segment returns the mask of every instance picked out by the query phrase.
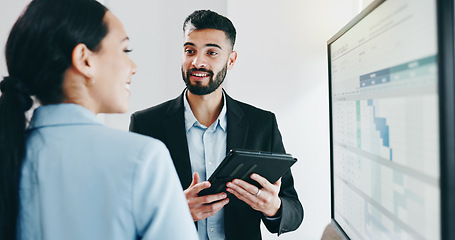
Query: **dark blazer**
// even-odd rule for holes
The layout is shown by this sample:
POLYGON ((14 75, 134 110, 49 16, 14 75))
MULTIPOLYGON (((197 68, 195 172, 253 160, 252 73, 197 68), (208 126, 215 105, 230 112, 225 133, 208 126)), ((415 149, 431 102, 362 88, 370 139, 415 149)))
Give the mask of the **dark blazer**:
MULTIPOLYGON (((192 180, 192 175, 184 119, 184 106, 183 102, 184 92, 179 97, 161 104, 135 113, 131 116, 130 131, 153 137, 163 141, 169 150, 182 185, 183 189, 187 189, 192 180)), ((254 210, 246 204, 239 206, 225 205, 225 234, 227 240, 250 240, 261 239, 260 224, 261 218, 270 232, 280 234, 297 229, 303 219, 303 209, 295 190, 291 170, 282 177, 282 183, 279 195, 282 201, 281 212, 281 221, 267 221, 262 213, 254 210)), ((227 152, 231 149, 243 149, 285 153, 281 137, 274 114, 235 100, 230 97, 224 91, 226 95, 227 113, 227 152)))

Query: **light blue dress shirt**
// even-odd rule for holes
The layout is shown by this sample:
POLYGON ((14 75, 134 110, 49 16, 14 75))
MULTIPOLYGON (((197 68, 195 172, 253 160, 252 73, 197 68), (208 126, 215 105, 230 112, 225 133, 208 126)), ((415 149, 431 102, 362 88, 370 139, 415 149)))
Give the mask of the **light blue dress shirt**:
POLYGON ((58 104, 39 107, 35 111, 29 127, 26 145, 26 155, 23 163, 20 190, 20 213, 18 225, 19 239, 56 240, 94 240, 107 239, 111 240, 160 239, 199 239, 168 151, 163 143, 155 139, 106 127, 96 117, 93 113, 79 105, 71 104, 58 104))
MULTIPOLYGON (((227 134, 226 103, 223 107, 218 118, 211 126, 207 127, 198 122, 193 113, 186 97, 186 93, 185 92, 184 103, 184 111, 186 132, 192 172, 198 172, 202 181, 207 180, 226 156, 227 134)), ((225 240, 224 225, 224 208, 223 208, 212 216, 197 222, 198 228, 198 234, 201 240, 225 240)), ((226 101, 223 93, 223 103, 227 102, 226 101)))

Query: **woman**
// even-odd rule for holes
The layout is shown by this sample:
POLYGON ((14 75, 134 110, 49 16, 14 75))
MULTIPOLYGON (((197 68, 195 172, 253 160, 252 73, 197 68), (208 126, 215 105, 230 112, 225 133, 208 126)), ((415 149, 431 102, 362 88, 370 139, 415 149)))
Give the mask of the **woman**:
POLYGON ((167 150, 162 143, 154 139, 105 127, 96 118, 97 113, 123 113, 127 111, 131 77, 136 71, 136 66, 128 56, 128 38, 120 21, 102 5, 93 0, 33 0, 12 28, 5 50, 9 75, 0 82, 1 95, 0 102, 0 239, 197 239, 196 232, 178 179, 167 150), (42 104, 35 111, 27 129, 25 112, 33 105, 32 95, 42 104))

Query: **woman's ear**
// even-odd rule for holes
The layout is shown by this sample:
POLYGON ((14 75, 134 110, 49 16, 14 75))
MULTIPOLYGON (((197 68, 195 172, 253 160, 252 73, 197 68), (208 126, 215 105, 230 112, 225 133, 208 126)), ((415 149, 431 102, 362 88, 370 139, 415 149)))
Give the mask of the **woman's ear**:
POLYGON ((72 56, 72 65, 75 70, 80 73, 90 82, 91 82, 94 75, 94 71, 93 60, 94 55, 92 51, 84 44, 80 43, 73 49, 72 56))

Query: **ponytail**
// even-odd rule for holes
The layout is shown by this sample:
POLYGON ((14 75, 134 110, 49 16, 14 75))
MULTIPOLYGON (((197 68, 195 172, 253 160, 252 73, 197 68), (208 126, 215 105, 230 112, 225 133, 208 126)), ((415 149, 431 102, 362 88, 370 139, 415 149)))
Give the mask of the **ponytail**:
POLYGON ((33 101, 27 92, 28 92, 20 80, 9 77, 5 77, 0 83, 0 89, 2 93, 0 97, 0 197, 0 239, 16 239, 16 225, 19 208, 19 188, 22 163, 25 151, 25 135, 26 119, 25 112, 31 108, 33 101))

